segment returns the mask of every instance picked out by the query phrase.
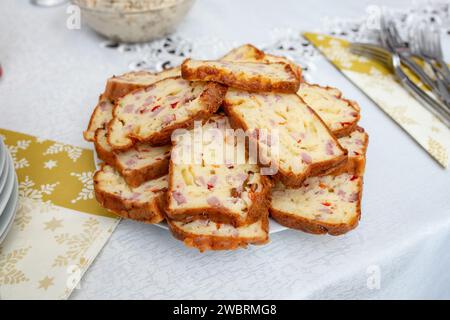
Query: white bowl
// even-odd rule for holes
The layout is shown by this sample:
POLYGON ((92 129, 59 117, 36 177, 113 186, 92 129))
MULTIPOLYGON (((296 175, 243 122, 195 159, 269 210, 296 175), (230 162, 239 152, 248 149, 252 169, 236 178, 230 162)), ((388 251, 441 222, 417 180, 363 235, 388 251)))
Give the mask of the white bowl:
POLYGON ((74 4, 79 6, 81 10, 81 18, 83 23, 87 23, 91 28, 100 34, 114 41, 127 42, 144 42, 163 37, 173 32, 192 6, 195 0, 71 0, 74 4))

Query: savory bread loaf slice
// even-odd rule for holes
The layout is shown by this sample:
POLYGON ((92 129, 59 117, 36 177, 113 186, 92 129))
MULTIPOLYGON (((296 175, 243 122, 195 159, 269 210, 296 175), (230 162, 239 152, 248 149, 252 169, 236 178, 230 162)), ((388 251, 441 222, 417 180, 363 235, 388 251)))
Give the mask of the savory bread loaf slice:
POLYGON ((136 188, 131 188, 114 168, 108 165, 104 165, 100 170, 95 173, 94 178, 94 190, 97 201, 105 208, 124 218, 127 218, 147 223, 157 223, 164 220, 163 209, 164 193, 167 189, 167 175, 157 179, 148 181, 136 188))
POLYGON ((228 61, 202 61, 186 59, 181 66, 182 78, 193 81, 212 81, 224 84, 234 88, 251 91, 261 91, 294 92, 298 90, 300 82, 289 64, 281 63, 236 62, 228 61))
POLYGON ((331 175, 319 177, 308 178, 299 189, 288 189, 280 183, 275 186, 272 193, 272 200, 270 210, 272 218, 282 225, 292 228, 315 234, 323 234, 338 235, 343 234, 355 228, 360 220, 361 210, 361 200, 363 181, 362 177, 346 173, 335 176, 331 175))
POLYGON ((264 150, 271 148, 276 152, 268 156, 271 166, 277 168, 276 178, 280 179, 287 187, 300 187, 307 177, 323 174, 336 167, 346 160, 347 152, 338 142, 317 114, 309 107, 303 101, 297 94, 277 94, 253 93, 229 89, 224 101, 224 109, 235 127, 240 127, 249 132, 251 137, 258 142, 258 147, 263 150, 262 154, 270 154, 264 150), (259 139, 261 130, 272 136, 278 136, 276 148, 269 143, 272 139, 259 139))
POLYGON ((98 103, 93 112, 91 116, 87 130, 83 132, 84 139, 87 141, 93 142, 95 138, 95 134, 96 130, 100 128, 104 128, 107 124, 112 118, 112 111, 114 106, 109 99, 105 99, 104 95, 100 95, 98 103))
POLYGON ((295 73, 297 77, 301 82, 302 78, 302 68, 290 60, 284 57, 264 53, 263 51, 250 44, 245 44, 232 50, 224 56, 221 60, 226 61, 240 61, 267 63, 282 62, 290 65, 292 69, 295 73))
MULTIPOLYGON (((169 172, 169 189, 167 193, 166 213, 170 219, 187 222, 198 219, 209 219, 215 222, 231 224, 235 226, 240 226, 255 222, 267 212, 271 186, 270 180, 266 177, 261 175, 258 165, 249 163, 244 155, 241 161, 234 161, 230 158, 226 158, 232 153, 225 154, 223 158, 214 146, 223 146, 225 142, 233 146, 237 145, 237 139, 233 139, 230 135, 226 135, 226 131, 231 129, 227 118, 223 115, 215 115, 202 126, 203 137, 196 140, 195 129, 189 131, 183 135, 178 136, 173 142, 169 172), (189 156, 198 149, 192 158, 184 159, 180 156, 186 152, 189 156), (198 161, 190 161, 194 158, 198 161)), ((233 152, 245 152, 245 146, 240 149, 236 148, 233 152)))
POLYGON ((366 154, 369 139, 368 135, 363 128, 357 126, 354 131, 350 133, 350 135, 337 139, 342 146, 342 147, 348 150, 348 158, 345 162, 330 173, 334 175, 338 175, 342 173, 347 173, 359 176, 363 175, 365 170, 366 154))
POLYGON ((175 221, 167 219, 168 225, 174 237, 184 242, 185 246, 197 248, 202 252, 206 250, 231 250, 243 247, 245 248, 248 244, 264 244, 268 242, 269 238, 268 234, 269 230, 268 219, 268 214, 265 214, 257 221, 251 224, 239 227, 235 227, 229 224, 222 224, 214 222, 210 220, 196 220, 189 222, 175 221))
POLYGON ((336 137, 340 137, 348 135, 356 126, 360 118, 360 114, 359 107, 356 102, 342 98, 342 95, 340 91, 334 88, 328 87, 323 87, 318 85, 302 82, 297 93, 322 119, 336 137))
POLYGON ((99 159, 112 166, 122 175, 128 185, 132 187, 137 187, 146 181, 155 179, 167 174, 169 165, 170 153, 171 145, 154 147, 144 143, 138 143, 129 150, 121 152, 114 152, 111 148, 107 141, 107 131, 104 129, 98 129, 96 133, 94 145, 99 159))
POLYGON ((143 89, 136 90, 119 99, 116 104, 113 111, 113 118, 108 125, 108 141, 114 150, 125 150, 131 148, 137 141, 146 142, 154 146, 169 144, 171 135, 175 129, 188 127, 192 126, 195 120, 206 120, 219 108, 227 89, 225 86, 216 83, 190 82, 179 77, 165 79, 143 89))
POLYGON ((111 101, 115 101, 119 98, 129 93, 134 90, 144 88, 156 82, 167 78, 180 76, 181 72, 180 67, 177 67, 165 70, 158 73, 153 73, 146 71, 135 71, 126 73, 119 76, 114 76, 108 79, 107 82, 104 93, 104 96, 111 101))

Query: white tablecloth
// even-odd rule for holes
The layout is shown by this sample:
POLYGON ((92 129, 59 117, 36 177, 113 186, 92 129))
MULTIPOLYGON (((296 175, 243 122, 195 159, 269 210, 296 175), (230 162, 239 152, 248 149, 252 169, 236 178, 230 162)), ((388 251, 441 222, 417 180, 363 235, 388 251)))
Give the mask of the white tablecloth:
MULTIPOLYGON (((81 282, 81 287, 71 296, 76 299, 147 298, 212 298, 216 299, 289 298, 450 298, 450 170, 443 169, 385 114, 330 66, 317 70, 317 82, 339 87, 349 98, 357 100, 362 107, 362 124, 370 135, 363 201, 363 215, 359 228, 341 237, 310 235, 294 231, 287 231, 272 235, 270 245, 231 252, 208 252, 203 254, 188 249, 159 228, 128 221, 122 222, 81 282)), ((87 147, 92 147, 82 140, 82 131, 86 125, 91 111, 107 77, 127 70, 128 61, 117 51, 100 48, 101 39, 87 28, 67 30, 65 6, 54 8, 40 8, 29 5, 28 1, 2 0, 0 4, 0 61, 4 69, 4 77, 0 81, 0 127, 87 147)), ((262 43, 267 42, 267 35, 272 28, 289 26, 299 30, 316 30, 324 16, 356 17, 362 14, 366 6, 375 1, 243 1, 199 0, 180 27, 179 32, 192 38, 208 36, 221 37, 228 41, 262 43)), ((396 1, 395 6, 407 6, 409 1, 396 1)))

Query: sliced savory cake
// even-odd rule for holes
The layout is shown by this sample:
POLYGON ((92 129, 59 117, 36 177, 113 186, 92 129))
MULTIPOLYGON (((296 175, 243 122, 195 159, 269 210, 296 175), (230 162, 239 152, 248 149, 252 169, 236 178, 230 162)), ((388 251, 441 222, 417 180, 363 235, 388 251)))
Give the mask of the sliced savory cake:
MULTIPOLYGON (((169 189, 167 195, 166 213, 170 219, 175 220, 190 221, 198 219, 209 219, 215 222, 232 224, 234 226, 240 226, 255 222, 267 212, 270 193, 271 183, 267 177, 261 175, 258 165, 249 163, 244 157, 242 163, 231 159, 221 158, 209 145, 223 145, 223 141, 216 141, 203 138, 195 143, 196 150, 203 150, 193 156, 198 161, 185 161, 180 156, 186 149, 189 155, 191 151, 190 146, 195 137, 195 128, 177 139, 174 143, 169 170, 169 189)), ((226 130, 230 128, 228 120, 224 115, 214 115, 202 128, 205 135, 209 132, 217 139, 227 139, 226 143, 230 143, 231 137, 226 135, 226 130)), ((233 140, 232 145, 237 141, 233 140)))
POLYGON ((300 88, 297 93, 322 119, 336 137, 340 137, 348 135, 356 126, 360 118, 359 106, 355 102, 342 98, 341 92, 335 88, 327 87, 305 83, 301 83, 300 88))
POLYGON ((108 122, 112 119, 112 111, 114 106, 109 99, 105 99, 104 95, 100 95, 98 103, 93 112, 91 116, 87 130, 83 132, 84 139, 87 141, 93 142, 95 138, 95 134, 96 130, 100 128, 104 128, 108 122))
POLYGON ((105 89, 104 94, 105 97, 112 101, 115 101, 119 98, 129 93, 134 90, 144 88, 158 81, 171 77, 176 77, 181 75, 180 67, 176 67, 162 71, 158 73, 153 73, 146 71, 135 71, 126 73, 119 76, 114 76, 108 79, 105 89))
POLYGON ((119 171, 127 183, 132 187, 136 187, 149 180, 155 179, 167 174, 169 165, 170 153, 171 146, 165 146, 153 147, 144 143, 138 143, 130 149, 122 152, 114 152, 111 148, 107 141, 107 131, 104 129, 98 129, 96 133, 95 142, 95 148, 99 158, 119 171))
POLYGON ((217 83, 189 82, 180 77, 165 79, 143 89, 136 90, 119 99, 113 110, 113 118, 108 127, 108 141, 114 150, 125 150, 131 148, 137 141, 146 142, 155 146, 168 144, 172 133, 175 129, 193 126, 194 120, 206 120, 218 109, 221 104, 227 88, 217 83))
POLYGON ((220 60, 227 61, 237 61, 258 62, 265 63, 282 62, 290 65, 292 69, 295 73, 297 77, 301 82, 302 78, 302 68, 290 60, 284 57, 267 54, 250 44, 245 44, 232 50, 220 60))
POLYGON ((239 227, 235 227, 229 224, 222 224, 214 222, 210 220, 197 220, 189 222, 175 221, 168 219, 169 228, 174 236, 185 243, 189 247, 193 247, 198 249, 202 252, 206 250, 233 250, 241 247, 245 247, 249 244, 263 244, 267 243, 269 238, 268 234, 269 230, 268 217, 266 213, 257 221, 251 224, 239 227))
POLYGON ((333 169, 346 160, 347 152, 338 142, 317 114, 309 107, 295 94, 280 94, 252 93, 230 89, 226 95, 224 102, 224 108, 234 125, 242 128, 252 133, 260 149, 264 150, 269 148, 269 139, 262 140, 258 136, 261 129, 272 135, 278 135, 278 154, 271 156, 271 166, 275 165, 278 170, 276 177, 289 187, 299 187, 307 177, 323 174, 333 169))
POLYGON ((274 63, 245 62, 223 61, 201 61, 188 59, 183 62, 181 67, 182 77, 185 79, 195 81, 212 81, 224 84, 230 87, 250 91, 266 91, 289 92, 295 93, 298 90, 300 82, 297 78, 295 73, 290 65, 282 62, 274 63))
POLYGON ((313 177, 306 180, 300 188, 296 189, 288 189, 278 182, 273 190, 270 211, 272 218, 281 224, 290 228, 301 230, 309 233, 339 235, 347 232, 356 227, 359 221, 361 212, 361 199, 363 182, 362 178, 351 174, 344 173, 336 176, 331 175, 320 177, 313 177))
POLYGON ((350 135, 337 139, 342 146, 342 147, 348 150, 348 157, 347 161, 340 166, 334 170, 329 174, 337 175, 342 173, 346 173, 353 174, 358 176, 362 176, 365 170, 366 154, 368 143, 368 135, 363 128, 357 126, 354 131, 350 133, 350 135))
POLYGON ((97 201, 105 208, 124 218, 127 218, 147 223, 156 223, 161 222, 164 218, 162 208, 164 193, 167 189, 167 176, 148 181, 136 188, 131 188, 114 168, 108 165, 104 165, 101 170, 97 171, 94 176, 94 190, 97 201))

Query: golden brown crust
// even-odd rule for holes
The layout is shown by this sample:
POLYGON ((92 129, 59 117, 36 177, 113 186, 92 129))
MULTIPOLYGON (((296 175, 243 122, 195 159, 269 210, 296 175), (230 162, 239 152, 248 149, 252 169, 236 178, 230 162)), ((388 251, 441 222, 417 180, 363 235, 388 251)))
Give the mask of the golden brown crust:
MULTIPOLYGON (((138 142, 148 143, 153 146, 163 146, 171 143, 171 134, 178 129, 189 129, 193 127, 195 121, 200 121, 204 122, 210 118, 219 108, 227 91, 227 87, 217 83, 210 82, 206 84, 206 87, 200 96, 200 102, 206 107, 198 112, 190 119, 182 123, 178 123, 164 128, 160 131, 155 133, 148 137, 144 138, 131 134, 127 137, 131 140, 128 144, 118 147, 113 147, 114 150, 123 151, 127 150, 133 147, 134 144, 138 142)), ((119 104, 116 103, 113 110, 113 116, 114 118, 119 104)), ((112 121, 107 126, 110 133, 112 121)), ((169 79, 168 77, 161 82, 169 79)))
POLYGON ((300 83, 290 65, 285 63, 276 63, 284 65, 285 72, 292 74, 292 80, 273 80, 266 76, 262 75, 255 76, 241 77, 221 69, 206 65, 201 66, 197 68, 190 68, 188 65, 190 59, 186 59, 183 63, 181 68, 182 76, 185 79, 195 81, 214 81, 235 88, 248 91, 257 92, 275 92, 294 93, 298 91, 300 83))
POLYGON ((144 88, 148 86, 149 85, 144 85, 137 83, 128 82, 122 81, 118 81, 117 77, 113 76, 107 80, 107 83, 104 92, 105 97, 109 98, 110 100, 114 102, 125 95, 135 90, 144 88))
MULTIPOLYGON (((328 174, 336 176, 345 173, 352 174, 358 176, 363 176, 365 171, 366 156, 365 156, 369 140, 369 137, 366 133, 363 143, 363 153, 358 156, 349 156, 347 160, 341 165, 340 165, 328 174)), ((361 132, 365 132, 362 127, 358 126, 354 129, 361 132)))
MULTIPOLYGON (((279 168, 277 174, 274 176, 275 180, 279 180, 286 186, 292 188, 299 188, 307 178, 326 174, 344 163, 348 157, 347 156, 347 150, 340 145, 336 137, 332 134, 330 130, 316 112, 305 103, 307 107, 325 127, 329 133, 331 138, 335 141, 339 149, 344 152, 344 154, 333 159, 328 160, 311 164, 302 174, 295 174, 291 172, 287 172, 279 168)), ((240 128, 246 131, 249 129, 244 120, 234 112, 232 106, 228 105, 225 102, 223 106, 226 113, 230 119, 230 123, 233 128, 240 128)), ((304 103, 303 99, 297 95, 296 96, 304 103)))
POLYGON ((330 92, 337 98, 347 103, 350 107, 354 109, 356 113, 355 119, 351 122, 343 123, 342 128, 331 131, 336 138, 340 138, 348 135, 355 130, 360 119, 360 108, 357 102, 352 100, 347 99, 342 97, 342 92, 338 89, 334 87, 328 86, 322 86, 317 84, 313 84, 307 83, 308 86, 321 88, 326 90, 330 92))
POLYGON ((128 185, 132 187, 138 187, 143 183, 149 180, 155 179, 163 176, 168 173, 169 163, 169 157, 161 159, 161 160, 149 165, 136 169, 131 170, 126 168, 118 161, 115 153, 102 147, 102 146, 98 141, 99 138, 96 136, 101 134, 101 129, 97 129, 95 137, 94 145, 98 158, 116 169, 122 176, 128 185))
POLYGON ((253 204, 249 209, 245 220, 237 216, 225 208, 216 208, 210 207, 186 209, 173 209, 169 208, 169 204, 171 201, 172 190, 171 186, 174 185, 173 176, 173 162, 170 160, 169 171, 169 189, 166 195, 166 204, 165 211, 167 216, 172 220, 188 222, 199 219, 206 220, 208 219, 217 223, 221 223, 230 224, 237 227, 253 223, 258 220, 262 216, 267 213, 270 205, 270 201, 272 185, 272 181, 267 177, 261 175, 261 180, 262 190, 257 193, 253 193, 253 204))
POLYGON ((361 203, 363 180, 361 176, 358 187, 359 191, 358 196, 356 212, 355 216, 347 223, 332 224, 317 220, 313 220, 298 216, 272 208, 270 208, 270 214, 272 218, 280 224, 290 228, 313 234, 328 234, 336 236, 344 234, 357 227, 361 216, 361 203))
POLYGON ((283 56, 277 56, 269 54, 265 54, 266 59, 267 59, 270 63, 271 59, 275 59, 275 61, 279 61, 284 62, 290 65, 294 73, 299 81, 302 81, 302 68, 298 65, 294 63, 294 62, 283 56))
POLYGON ((90 132, 96 132, 97 128, 94 129, 93 121, 96 115, 96 112, 98 112, 98 108, 100 103, 104 100, 106 100, 106 99, 102 93, 100 96, 99 94, 98 102, 92 114, 91 115, 87 129, 84 131, 83 132, 83 136, 86 141, 90 142, 94 142, 95 138, 95 133, 94 134, 94 138, 89 135, 90 132))
POLYGON ((114 153, 110 150, 107 150, 98 142, 103 129, 101 128, 100 128, 95 131, 94 145, 97 155, 98 158, 108 164, 112 166, 115 166, 116 161, 116 157, 114 153))
POLYGON ((143 183, 149 180, 155 179, 163 176, 168 173, 169 165, 169 158, 165 158, 157 162, 152 165, 146 166, 138 169, 132 170, 128 170, 121 165, 120 163, 116 162, 116 167, 123 177, 127 184, 133 187, 138 187, 143 183))
POLYGON ((168 219, 167 220, 169 228, 174 237, 184 242, 185 246, 196 248, 201 252, 208 250, 234 250, 240 248, 246 248, 248 244, 260 245, 268 242, 269 238, 268 234, 269 230, 268 214, 262 217, 263 221, 262 226, 267 235, 265 239, 258 238, 256 237, 252 239, 243 239, 232 237, 224 237, 209 235, 210 236, 202 235, 196 235, 185 231, 179 228, 168 219))
POLYGON ((283 62, 290 65, 296 76, 299 81, 302 81, 302 68, 287 58, 283 56, 278 56, 265 53, 251 44, 245 44, 241 46, 232 50, 220 59, 222 60, 229 61, 244 61, 267 62, 283 62), (242 52, 236 53, 242 50, 244 47, 247 51, 246 52, 246 59, 242 57, 242 52), (251 59, 248 58, 251 57, 251 59))
POLYGON ((263 51, 255 47, 254 45, 250 44, 245 44, 241 46, 233 49, 220 59, 221 60, 236 61, 243 61, 242 58, 240 60, 237 53, 236 55, 236 51, 242 50, 243 47, 245 47, 248 55, 248 51, 252 51, 252 56, 254 60, 261 60, 264 58, 265 54, 263 51))
POLYGON ((151 224, 160 222, 164 220, 163 207, 164 196, 163 193, 155 197, 146 203, 139 203, 121 198, 114 194, 103 191, 98 186, 99 182, 98 177, 100 170, 94 174, 94 190, 96 198, 102 207, 111 211, 121 217, 151 224))

